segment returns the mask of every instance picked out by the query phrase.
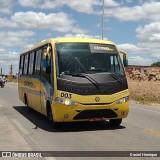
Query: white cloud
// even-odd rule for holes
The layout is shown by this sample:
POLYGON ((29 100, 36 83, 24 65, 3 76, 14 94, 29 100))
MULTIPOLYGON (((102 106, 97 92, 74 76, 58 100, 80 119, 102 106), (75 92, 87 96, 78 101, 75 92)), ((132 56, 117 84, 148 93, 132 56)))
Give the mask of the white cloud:
POLYGON ((143 27, 141 26, 136 29, 137 34, 137 38, 142 41, 156 42, 160 42, 160 22, 154 22, 149 24, 148 24, 143 27))
MULTIPOLYGON (((19 4, 24 7, 29 7, 45 9, 51 9, 60 8, 64 6, 66 6, 70 8, 75 11, 90 14, 97 14, 97 9, 96 11, 95 7, 100 6, 102 6, 102 0, 83 0, 79 1, 73 0, 31 0, 33 1, 27 0, 18 0, 19 4)), ((119 6, 120 4, 113 0, 105 0, 105 6, 114 7, 119 6)))
POLYGON ((5 14, 10 14, 11 12, 12 4, 12 0, 0 0, 0 13, 5 14))
POLYGON ((144 3, 141 5, 134 6, 130 7, 126 6, 121 6, 113 8, 106 8, 105 13, 106 18, 110 17, 118 19, 121 21, 132 21, 147 20, 152 21, 159 20, 160 18, 160 13, 159 15, 160 7, 160 2, 150 1, 145 3, 144 3))
POLYGON ((151 65, 153 63, 151 59, 147 58, 144 58, 140 56, 133 56, 129 58, 129 64, 132 65, 151 65))
POLYGON ((153 54, 153 57, 159 58, 160 60, 160 50, 159 53, 155 54, 153 54))
POLYGON ((9 20, 5 18, 0 18, 0 27, 6 27, 15 28, 19 26, 16 24, 16 23, 9 20))
MULTIPOLYGON (((159 15, 160 7, 160 2, 158 1, 146 1, 142 3, 139 3, 139 5, 129 7, 124 5, 126 3, 130 3, 133 1, 131 0, 126 0, 120 1, 124 3, 121 3, 114 0, 105 0, 105 14, 106 18, 110 17, 119 19, 121 21, 138 21, 143 19, 152 21, 159 20, 160 18, 160 13, 159 15)), ((102 7, 102 0, 83 0, 79 1, 71 0, 45 0, 31 0, 33 1, 27 0, 18 0, 19 4, 24 7, 30 7, 44 9, 55 9, 60 8, 64 6, 66 6, 70 8, 75 11, 90 14, 100 14, 102 10, 101 5, 102 7)))
POLYGON ((138 48, 137 46, 132 44, 127 43, 125 44, 119 44, 117 45, 118 49, 124 51, 128 53, 137 53, 142 52, 142 48, 138 48))
POLYGON ((21 46, 21 47, 26 45, 29 37, 32 37, 34 34, 34 32, 25 30, 20 30, 22 31, 4 31, 0 32, 0 46, 17 46, 17 48, 21 46))
MULTIPOLYGON (((117 2, 113 0, 104 0, 104 5, 108 7, 115 7, 120 6, 120 3, 117 2)), ((100 1, 101 1, 102 0, 100 0, 100 1)))
POLYGON ((145 13, 146 14, 145 19, 148 19, 152 21, 159 21, 160 17, 160 13, 159 15, 160 9, 160 1, 157 1, 157 2, 153 0, 154 1, 151 0, 150 2, 146 3, 143 4, 142 7, 145 13))
POLYGON ((74 20, 65 13, 61 12, 57 13, 51 13, 47 15, 47 14, 41 12, 37 13, 35 12, 30 11, 26 12, 16 12, 11 18, 11 20, 24 28, 39 28, 53 30, 59 32, 65 32, 80 33, 84 33, 87 32, 79 28, 74 20))
MULTIPOLYGON (((15 32, 11 31, 5 32, 5 35, 9 37, 30 37, 34 35, 34 32, 26 30, 21 30, 23 31, 13 31, 15 32)), ((3 33, 4 33, 4 32, 3 31, 3 33)))
POLYGON ((19 4, 24 7, 29 7, 45 9, 52 9, 60 7, 67 6, 79 12, 92 13, 93 11, 93 5, 99 1, 100 0, 91 1, 93 0, 86 0, 88 1, 84 0, 79 1, 71 0, 65 0, 61 1, 57 0, 52 1, 50 0, 31 0, 33 1, 27 0, 18 0, 19 4))
POLYGON ((160 60, 160 46, 159 48, 155 47, 156 48, 152 47, 156 45, 155 44, 149 43, 143 42, 145 43, 140 42, 136 45, 130 44, 122 44, 118 45, 118 49, 123 51, 127 52, 129 61, 130 66, 131 65, 150 65, 156 60, 152 60, 155 59, 160 60), (146 57, 150 57, 148 56, 153 57, 153 59, 151 58, 143 58, 146 57))
POLYGON ((160 54, 160 49, 159 45, 157 48, 157 45, 154 43, 152 43, 148 42, 150 43, 144 42, 138 42, 136 45, 132 44, 127 44, 129 43, 123 44, 119 44, 117 45, 119 50, 125 51, 126 52, 130 55, 141 54, 151 55, 151 56, 155 57, 160 54))
POLYGON ((139 43, 137 45, 131 44, 125 43, 127 44, 119 44, 117 45, 120 51, 121 50, 131 54, 139 54, 148 53, 146 54, 151 53, 151 49, 148 45, 148 47, 146 47, 139 43))
POLYGON ((17 73, 19 64, 19 53, 17 52, 9 51, 2 49, 0 49, 0 68, 2 68, 2 73, 5 74, 9 74, 10 70, 10 66, 12 63, 13 67, 13 70, 14 74, 17 73))
MULTIPOLYGON (((160 44, 159 46, 160 40, 160 23, 159 21, 155 22, 157 21, 153 22, 152 22, 143 26, 139 26, 136 30, 136 37, 138 41, 136 45, 125 43, 127 44, 119 44, 118 47, 120 50, 124 50, 124 51, 128 52, 129 55, 142 54, 146 54, 146 56, 149 55, 155 58, 160 58, 160 44)), ((149 61, 143 61, 147 63, 149 61)))
POLYGON ((21 6, 26 7, 30 7, 37 8, 40 4, 42 1, 40 0, 18 0, 18 2, 21 6))
POLYGON ((122 6, 118 7, 110 9, 107 8, 105 11, 105 16, 106 18, 110 17, 114 18, 113 17, 120 20, 121 21, 138 21, 142 19, 144 16, 145 18, 145 14, 140 6, 131 7, 127 7, 122 6))
POLYGON ((137 36, 136 34, 136 36, 138 40, 138 42, 137 46, 142 48, 145 52, 150 54, 154 56, 160 53, 160 44, 159 46, 160 38, 160 22, 155 22, 148 24, 143 26, 143 27, 141 26, 136 29, 137 36))
POLYGON ((86 0, 88 1, 84 0, 79 1, 71 0, 65 0, 61 1, 57 0, 54 2, 55 1, 50 2, 53 4, 49 4, 47 5, 46 1, 43 6, 42 4, 42 8, 46 8, 47 6, 49 9, 49 6, 54 7, 54 4, 58 5, 55 7, 67 6, 74 10, 78 11, 79 12, 88 13, 92 13, 94 12, 93 7, 93 5, 98 1, 96 0, 95 1, 95 2, 92 0, 86 0))
POLYGON ((131 0, 122 0, 127 3, 131 3, 133 1, 131 0))
POLYGON ((5 52, 5 49, 4 48, 0 48, 0 53, 5 52))
MULTIPOLYGON (((94 35, 80 34, 67 34, 63 37, 77 37, 90 38, 101 39, 102 37, 98 35, 94 35)), ((106 39, 108 38, 104 37, 105 40, 108 40, 106 39)))

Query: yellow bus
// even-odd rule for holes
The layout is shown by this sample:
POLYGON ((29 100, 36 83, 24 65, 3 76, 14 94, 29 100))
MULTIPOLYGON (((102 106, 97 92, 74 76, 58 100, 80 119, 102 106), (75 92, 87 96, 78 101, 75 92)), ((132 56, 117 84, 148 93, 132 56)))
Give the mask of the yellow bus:
POLYGON ((118 50, 115 44, 111 41, 97 39, 83 38, 50 38, 52 39, 45 40, 34 46, 29 50, 20 55, 18 84, 19 96, 20 100, 29 108, 31 108, 47 116, 48 120, 53 124, 53 128, 57 126, 58 122, 90 121, 100 121, 109 120, 110 125, 115 126, 119 126, 121 123, 123 118, 127 117, 129 110, 129 94, 127 81, 124 68, 127 64, 127 53, 118 51, 118 50), (119 57, 122 52, 123 58, 119 57))

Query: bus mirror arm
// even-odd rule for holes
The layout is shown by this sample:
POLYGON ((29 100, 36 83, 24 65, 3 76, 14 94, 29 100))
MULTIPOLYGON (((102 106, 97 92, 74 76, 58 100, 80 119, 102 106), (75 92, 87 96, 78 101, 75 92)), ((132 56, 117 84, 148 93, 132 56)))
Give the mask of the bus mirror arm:
POLYGON ((45 53, 43 53, 43 65, 44 67, 48 67, 48 62, 50 58, 50 54, 51 48, 52 47, 48 46, 45 53))
POLYGON ((50 57, 49 58, 50 54, 51 48, 52 47, 48 46, 45 53, 43 53, 43 59, 46 59, 47 62, 48 60, 50 57))
POLYGON ((50 52, 51 51, 51 47, 49 46, 48 45, 46 52, 48 56, 50 52))

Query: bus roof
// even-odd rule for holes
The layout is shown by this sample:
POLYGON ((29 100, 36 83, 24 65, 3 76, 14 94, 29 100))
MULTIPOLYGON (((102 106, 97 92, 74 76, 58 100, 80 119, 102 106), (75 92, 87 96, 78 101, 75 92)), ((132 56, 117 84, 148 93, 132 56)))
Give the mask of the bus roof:
POLYGON ((22 54, 26 54, 24 53, 31 51, 29 50, 34 50, 36 48, 46 44, 47 43, 59 43, 68 42, 72 42, 87 43, 95 43, 104 44, 108 44, 115 45, 114 42, 107 40, 98 39, 90 38, 86 38, 80 37, 82 38, 77 37, 74 37, 70 38, 52 38, 43 40, 40 42, 36 44, 31 48, 22 53, 22 54))
POLYGON ((82 42, 87 43, 98 43, 111 44, 115 44, 111 41, 98 39, 89 38, 85 38, 81 37, 83 38, 73 37, 75 38, 57 38, 53 39, 56 43, 65 42, 80 42, 84 43, 82 42))
POLYGON ((115 44, 111 41, 99 39, 89 38, 77 37, 73 37, 71 38, 55 38, 47 39, 53 41, 55 42, 53 43, 58 43, 63 42, 61 43, 66 42, 75 42, 90 43, 98 43, 111 44, 115 44))

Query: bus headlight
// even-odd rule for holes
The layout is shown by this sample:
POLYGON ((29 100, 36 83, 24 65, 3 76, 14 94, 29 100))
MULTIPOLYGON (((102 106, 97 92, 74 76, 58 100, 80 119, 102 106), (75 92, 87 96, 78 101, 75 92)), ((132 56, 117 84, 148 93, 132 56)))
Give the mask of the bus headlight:
POLYGON ((121 104, 126 102, 129 101, 129 96, 125 96, 127 97, 124 97, 115 101, 116 104, 121 104))
POLYGON ((77 106, 78 104, 78 102, 70 100, 71 99, 67 99, 59 98, 57 97, 55 100, 56 102, 64 105, 71 106, 77 106))

